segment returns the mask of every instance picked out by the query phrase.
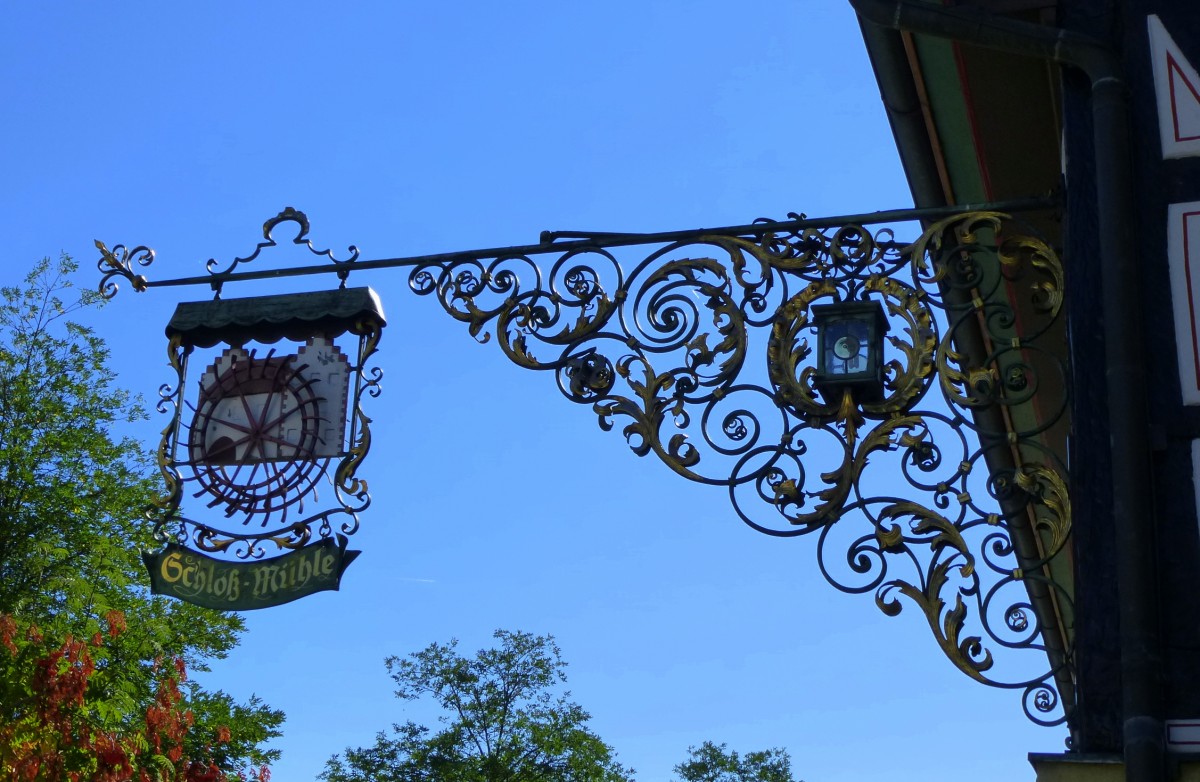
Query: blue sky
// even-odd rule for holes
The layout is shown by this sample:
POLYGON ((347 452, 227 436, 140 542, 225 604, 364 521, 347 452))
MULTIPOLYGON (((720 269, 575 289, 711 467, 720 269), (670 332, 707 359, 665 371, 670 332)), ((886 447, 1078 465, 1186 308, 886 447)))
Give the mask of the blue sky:
MULTIPOLYGON (((254 247, 261 222, 289 204, 310 215, 315 243, 385 257, 534 242, 542 229, 645 231, 745 223, 762 216, 847 214, 907 206, 910 201, 853 14, 839 1, 750 3, 411 3, 9 4, 0 27, 0 182, 0 214, 9 244, 1 283, 16 283, 35 260, 65 251, 81 261, 80 285, 95 284, 93 241, 150 245, 159 252, 152 279, 200 274, 206 258, 229 259, 254 247)), ((740 524, 721 492, 685 482, 656 461, 634 457, 617 432, 601 432, 591 413, 564 400, 549 378, 510 366, 493 344, 479 345, 432 302, 407 293, 402 271, 352 277, 379 290, 390 320, 378 362, 385 372, 385 394, 372 406, 378 440, 365 469, 375 500, 353 544, 364 552, 347 573, 342 590, 248 616, 249 634, 204 681, 242 697, 254 692, 289 714, 275 780, 311 780, 332 753, 371 741, 376 730, 429 713, 393 698, 382 660, 457 636, 467 651, 485 645, 496 627, 555 634, 565 655, 574 697, 593 713, 593 727, 645 781, 665 780, 690 745, 713 739, 742 751, 784 745, 807 782, 1030 779, 1027 751, 1061 751, 1065 731, 1027 724, 1016 695, 975 685, 942 658, 916 608, 887 619, 868 597, 837 593, 818 574, 811 539, 770 539, 740 524)), ((169 378, 162 329, 178 300, 206 298, 203 290, 126 290, 94 319, 125 385, 150 397, 169 378)), ((286 289, 317 288, 328 281, 308 278, 286 289)), ((136 433, 151 443, 157 419, 136 433)), ((282 289, 245 286, 246 295, 282 289)), ((303 260, 281 252, 274 264, 303 260)))

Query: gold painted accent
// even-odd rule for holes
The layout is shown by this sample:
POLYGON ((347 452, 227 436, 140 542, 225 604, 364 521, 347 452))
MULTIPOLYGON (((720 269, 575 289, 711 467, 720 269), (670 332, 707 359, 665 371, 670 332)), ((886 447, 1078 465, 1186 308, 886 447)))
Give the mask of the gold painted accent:
POLYGON ((337 465, 334 476, 334 485, 344 506, 351 510, 362 509, 369 500, 367 481, 356 476, 357 470, 369 452, 372 440, 371 425, 373 419, 366 414, 362 407, 362 397, 377 384, 373 381, 361 384, 363 369, 376 352, 382 335, 382 327, 376 320, 357 324, 354 332, 360 336, 360 344, 357 359, 357 372, 360 384, 351 403, 354 426, 354 440, 350 445, 347 453, 337 465))
POLYGON ((147 517, 155 522, 155 533, 162 541, 162 529, 166 522, 176 515, 182 500, 183 482, 172 455, 180 424, 183 406, 183 392, 187 358, 191 351, 191 347, 184 347, 180 336, 176 334, 170 337, 167 348, 168 362, 175 373, 174 386, 164 385, 160 391, 162 395, 158 409, 171 412, 170 419, 160 432, 160 439, 156 454, 156 463, 163 481, 163 491, 152 499, 152 508, 147 510, 147 517))
POLYGON ((1071 512, 1068 488, 1062 476, 1057 472, 1040 465, 1028 465, 1019 470, 1014 479, 1017 486, 1031 496, 1036 519, 1035 528, 1046 538, 1046 546, 1049 551, 1058 551, 1065 545, 1071 529, 1071 512))
POLYGON ((149 281, 145 276, 133 272, 134 256, 141 257, 140 262, 144 265, 153 260, 153 251, 143 247, 131 250, 120 245, 113 248, 122 250, 122 257, 118 259, 115 253, 107 247, 105 243, 96 239, 93 243, 102 255, 98 266, 103 273, 99 288, 101 296, 106 299, 110 299, 116 294, 116 286, 108 281, 115 276, 119 276, 129 281, 136 292, 143 292, 148 289, 149 281))
POLYGON ((882 549, 887 550, 897 550, 901 548, 903 541, 903 532, 899 525, 893 525, 886 528, 882 526, 877 527, 876 532, 876 537, 882 549))

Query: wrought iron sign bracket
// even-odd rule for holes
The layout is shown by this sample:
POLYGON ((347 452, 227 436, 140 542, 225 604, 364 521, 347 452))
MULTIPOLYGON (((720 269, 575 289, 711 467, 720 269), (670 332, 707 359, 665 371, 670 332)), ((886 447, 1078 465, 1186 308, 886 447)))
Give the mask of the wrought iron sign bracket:
MULTIPOLYGON (((631 449, 641 457, 652 453, 678 475, 728 492, 735 514, 750 527, 774 536, 814 536, 820 572, 834 587, 850 593, 870 593, 888 616, 915 604, 949 661, 977 682, 1020 691, 1026 714, 1041 724, 1060 724, 1073 706, 1071 569, 1067 554, 1071 519, 1062 441, 1069 419, 1063 308, 1063 267, 1055 250, 1011 217, 1012 213, 1058 208, 1054 198, 820 218, 791 214, 787 221, 647 234, 544 232, 537 244, 367 261, 353 245, 341 257, 312 244, 307 216, 289 207, 263 225, 263 242, 226 265, 209 260, 206 275, 154 281, 140 273, 155 260, 150 248, 97 243, 101 294, 111 299, 121 279, 136 289, 205 285, 220 299, 229 282, 334 273, 344 289, 351 274, 379 269, 406 268, 411 292, 433 298, 480 341, 492 337, 517 366, 550 372, 567 399, 590 406, 604 430, 619 426, 631 449), (251 268, 283 222, 298 226, 293 243, 324 259, 319 264, 272 270, 251 268), (924 228, 912 241, 899 241, 890 225, 917 220, 924 228), (635 247, 653 247, 626 264, 617 255, 635 247)), ((203 433, 241 425, 216 422, 224 409, 206 396, 199 401, 190 454, 197 463, 218 450, 203 433)), ((197 539, 236 548, 253 560, 268 542, 295 548, 309 539, 303 529, 291 538, 246 532, 197 539)), ((348 492, 370 439, 365 415, 332 471, 348 492)), ((159 458, 169 490, 154 520, 164 529, 177 518, 182 484, 167 445, 159 458)), ((379 369, 362 378, 363 361, 374 352, 383 315, 376 326, 354 330, 365 338, 351 369, 361 380, 353 399, 379 391, 379 369)), ((246 356, 231 375, 276 372, 273 358, 246 356)), ((177 433, 186 403, 171 389, 164 397, 177 433)), ((185 352, 176 338, 171 351, 182 388, 185 352)), ((369 500, 363 484, 349 525, 369 500)), ((285 403, 296 406, 304 394, 299 384, 285 403)), ((277 513, 283 502, 273 498, 262 507, 277 513)))

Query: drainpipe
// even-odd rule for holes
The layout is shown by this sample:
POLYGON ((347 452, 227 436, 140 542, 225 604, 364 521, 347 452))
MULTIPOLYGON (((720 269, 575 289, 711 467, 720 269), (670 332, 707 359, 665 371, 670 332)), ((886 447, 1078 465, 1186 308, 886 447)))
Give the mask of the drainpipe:
MULTIPOLYGON (((885 106, 893 133, 896 137, 916 207, 947 206, 947 195, 938 173, 921 102, 908 68, 908 56, 899 33, 864 21, 860 26, 872 56, 875 73, 886 102, 885 106)), ((1000 501, 1001 512, 1007 518, 1018 566, 1029 575, 1040 572, 1045 556, 1030 518, 1027 501, 1017 493, 1000 501)), ((1001 410, 994 405, 972 411, 989 468, 994 472, 1012 472, 1017 468, 1005 436, 1007 423, 1001 410)), ((1061 626, 1043 634, 1043 641, 1063 709, 1069 718, 1076 706, 1077 696, 1073 672, 1066 663, 1069 646, 1065 628, 1061 626)), ((1041 579, 1031 578, 1024 582, 1037 618, 1054 617, 1060 609, 1051 588, 1041 579)), ((955 334, 955 348, 978 361, 990 354, 978 324, 965 323, 955 334)), ((950 284, 943 293, 947 302, 970 308, 972 294, 950 284)))
MULTIPOLYGON (((899 34, 865 21, 860 27, 870 51, 891 127, 901 151, 915 205, 919 207, 948 206, 947 196, 938 173, 920 99, 908 70, 907 55, 899 34)), ((1029 514, 1028 501, 1017 492, 1000 501, 1001 511, 1007 519, 1018 566, 1028 574, 1039 573, 1045 557, 1029 514)), ((996 405, 974 409, 972 413, 989 468, 994 472, 1013 472, 1017 467, 1005 435, 1007 426, 1004 414, 996 405)), ((1068 716, 1072 714, 1077 698, 1073 674, 1067 663, 1068 642, 1063 627, 1056 627, 1054 632, 1044 632, 1043 639, 1062 707, 1068 716)), ((955 348, 978 362, 990 354, 978 324, 964 323, 955 333, 955 348)), ((1054 617, 1059 609, 1051 589, 1042 579, 1030 578, 1024 582, 1037 617, 1054 617)), ((943 292, 947 302, 970 309, 972 293, 949 284, 943 292)))
POLYGON ((1113 478, 1112 495, 1117 551, 1123 709, 1124 756, 1127 782, 1162 782, 1167 779, 1159 681, 1161 664, 1156 617, 1158 612, 1149 422, 1146 399, 1141 284, 1135 250, 1132 220, 1134 201, 1126 85, 1115 56, 1099 41, 1073 32, 996 17, 970 8, 941 6, 902 0, 849 0, 861 18, 887 28, 940 37, 1015 54, 1047 59, 1082 71, 1091 82, 1104 331, 1113 478))

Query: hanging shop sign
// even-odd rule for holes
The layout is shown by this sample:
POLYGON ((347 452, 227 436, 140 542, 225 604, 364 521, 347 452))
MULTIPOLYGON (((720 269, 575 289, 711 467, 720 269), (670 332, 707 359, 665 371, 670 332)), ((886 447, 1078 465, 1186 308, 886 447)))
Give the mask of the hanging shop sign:
POLYGON ((371 503, 366 483, 356 472, 370 446, 369 420, 359 408, 364 395, 378 395, 379 370, 364 373, 364 365, 375 352, 385 321, 378 297, 367 287, 331 291, 182 303, 167 326, 170 359, 179 381, 162 392, 163 402, 175 415, 160 444, 159 463, 168 488, 154 512, 156 536, 166 548, 144 555, 154 592, 212 608, 242 610, 278 605, 318 591, 338 589, 342 573, 359 552, 347 550, 348 536, 358 529, 360 513, 371 503), (189 367, 203 367, 189 379, 189 367))

